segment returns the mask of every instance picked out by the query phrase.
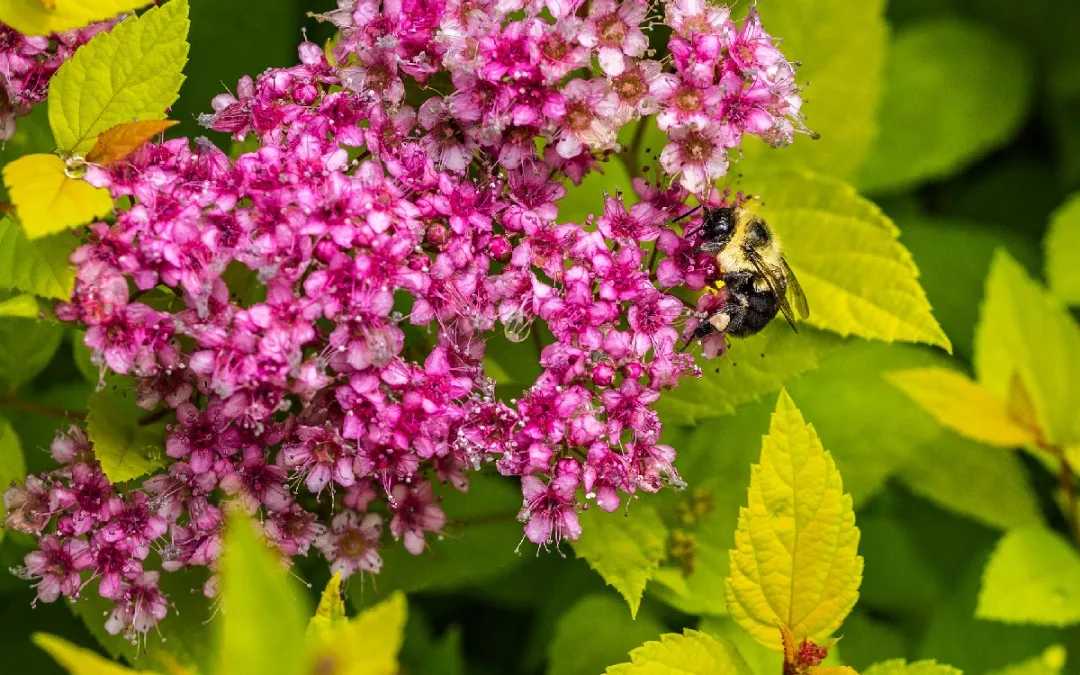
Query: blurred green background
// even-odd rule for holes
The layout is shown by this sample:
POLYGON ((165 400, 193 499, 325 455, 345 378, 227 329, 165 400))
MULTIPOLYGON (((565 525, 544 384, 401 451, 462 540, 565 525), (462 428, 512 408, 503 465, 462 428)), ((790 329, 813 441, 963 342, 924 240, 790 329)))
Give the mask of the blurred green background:
MULTIPOLYGON (((818 146, 801 137, 790 150, 765 153, 750 147, 740 171, 791 161, 849 180, 894 219, 916 261, 936 316, 954 344, 953 366, 968 370, 985 277, 995 248, 1004 247, 1037 279, 1044 278, 1043 237, 1055 211, 1080 188, 1080 4, 1075 0, 894 0, 760 0, 765 28, 785 38, 784 50, 805 64, 808 125, 824 134, 818 146)), ((856 504, 866 568, 860 603, 841 630, 840 658, 857 669, 890 657, 934 658, 973 675, 995 672, 1037 656, 1056 643, 1070 651, 1065 671, 1080 674, 1080 629, 1006 625, 972 618, 983 568, 1002 531, 1042 521, 1064 528, 1052 496, 1056 478, 1035 458, 979 446, 944 431, 879 377, 892 368, 949 362, 939 350, 865 342, 832 349, 816 370, 789 383, 787 388, 835 456, 856 504)), ((722 573, 694 576, 693 595, 654 580, 634 622, 620 597, 569 550, 533 556, 531 546, 515 554, 521 527, 511 519, 521 501, 512 483, 478 480, 466 504, 474 533, 461 541, 440 542, 433 555, 415 559, 399 550, 387 553, 384 573, 363 587, 353 583, 350 600, 358 607, 398 587, 413 590, 404 660, 408 673, 519 673, 586 674, 625 660, 626 651, 661 633, 699 625, 739 641, 760 673, 780 672, 770 656, 759 653, 723 616, 701 617, 722 610, 722 573)), ((234 89, 239 76, 294 63, 302 31, 319 43, 332 33, 305 13, 333 8, 328 0, 191 0, 191 59, 173 118, 182 122, 177 135, 206 135, 193 121, 217 92, 234 89)), ((708 491, 713 514, 698 525, 699 567, 715 560, 724 569, 731 533, 774 401, 773 395, 693 428, 668 428, 668 440, 681 450, 680 469, 691 485, 708 491)), ((0 672, 62 672, 27 640, 30 633, 44 629, 89 647, 96 639, 63 603, 30 607, 34 592, 12 576, 0 575, 0 672)), ((26 389, 26 397, 55 405, 83 406, 88 384, 77 376, 71 349, 61 349, 47 370, 26 389)), ((30 469, 41 469, 56 421, 0 408, 20 433, 30 469)), ((5 149, 0 160, 23 154, 38 143, 43 105, 5 149)), ((0 547, 0 565, 17 565, 26 549, 26 539, 10 534, 0 547)), ((319 590, 328 576, 320 559, 300 562, 307 578, 319 590)), ((669 515, 692 497, 685 492, 656 498, 669 515)), ((1075 250, 1057 253, 1079 264, 1075 250)))

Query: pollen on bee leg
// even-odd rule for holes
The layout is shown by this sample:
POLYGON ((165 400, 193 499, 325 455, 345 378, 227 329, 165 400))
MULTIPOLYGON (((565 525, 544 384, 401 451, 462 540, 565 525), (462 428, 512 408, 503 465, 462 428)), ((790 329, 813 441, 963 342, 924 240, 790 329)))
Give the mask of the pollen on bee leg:
POLYGON ((730 322, 730 316, 725 312, 720 312, 715 314, 708 319, 709 324, 719 332, 724 332, 730 322))

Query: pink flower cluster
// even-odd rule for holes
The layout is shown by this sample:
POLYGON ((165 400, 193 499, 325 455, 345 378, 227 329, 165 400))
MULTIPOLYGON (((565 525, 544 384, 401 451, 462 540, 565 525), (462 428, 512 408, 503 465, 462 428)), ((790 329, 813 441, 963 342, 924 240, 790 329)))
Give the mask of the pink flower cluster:
POLYGON ((299 49, 300 65, 242 79, 235 93, 218 96, 203 124, 241 139, 253 136, 259 147, 232 160, 208 141, 180 139, 146 146, 119 165, 89 168, 87 179, 131 206, 90 227, 87 242, 72 255, 78 274, 73 299, 57 308, 59 318, 86 326, 86 341, 102 368, 133 378, 141 406, 175 411, 164 445, 169 465, 134 489, 109 485, 79 431, 59 439, 61 468, 5 494, 16 526, 41 535, 41 547, 25 563, 43 601, 79 594, 85 569, 118 604, 109 626, 143 633, 160 617, 155 575, 140 565, 150 544, 159 549, 165 570, 216 565, 226 498, 259 515, 267 540, 289 558, 316 549, 343 575, 380 570, 384 528, 416 555, 447 521, 433 494, 435 481, 467 492, 469 473, 491 464, 502 474, 521 478, 525 536, 536 545, 578 538, 580 508, 617 509, 624 497, 680 483, 653 402, 698 367, 678 345, 687 310, 672 288, 699 290, 717 273, 695 234, 679 235, 670 221, 684 212, 688 187, 703 198, 745 133, 785 142, 800 121, 791 70, 752 12, 738 31, 722 10, 698 0, 676 0, 667 6, 674 74, 650 56, 644 0, 545 0, 339 0, 340 9, 327 16, 341 31, 331 56, 307 41, 299 49), (567 192, 563 179, 579 182, 627 123, 655 113, 672 138, 661 162, 682 184, 671 189, 635 178, 636 203, 607 195, 603 213, 582 222, 561 222, 557 203, 567 192), (537 342, 541 376, 514 399, 498 395, 484 364, 488 340, 524 341, 538 322, 552 338, 537 342))
POLYGON ((16 118, 29 114, 32 105, 45 100, 50 80, 60 66, 74 54, 75 50, 101 31, 110 29, 122 17, 106 22, 94 24, 88 27, 46 36, 27 36, 0 22, 0 141, 6 141, 14 135, 16 127, 16 118))

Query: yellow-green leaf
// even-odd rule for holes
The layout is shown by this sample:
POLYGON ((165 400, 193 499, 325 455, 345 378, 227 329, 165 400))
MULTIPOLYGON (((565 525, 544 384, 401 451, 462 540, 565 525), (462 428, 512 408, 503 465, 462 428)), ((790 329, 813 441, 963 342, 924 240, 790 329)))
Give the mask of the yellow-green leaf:
POLYGON ((1021 459, 1016 453, 990 448, 943 429, 935 438, 918 445, 896 476, 909 491, 948 510, 997 529, 1006 529, 1041 524, 1043 517, 1036 493, 1028 478, 1021 459))
POLYGON ((859 675, 855 669, 849 666, 816 666, 808 669, 808 675, 859 675))
POLYGON ((88 436, 94 447, 94 453, 107 477, 115 484, 140 477, 162 466, 164 462, 163 443, 163 426, 159 424, 141 425, 138 421, 148 413, 136 405, 134 392, 121 393, 110 389, 97 392, 90 398, 87 425, 88 436))
POLYGON ((663 634, 658 641, 650 641, 630 652, 630 662, 608 667, 604 675, 751 675, 750 668, 737 649, 730 641, 687 628, 682 634, 663 634))
MULTIPOLYGON (((22 447, 18 436, 13 427, 5 420, 0 417, 0 496, 14 482, 22 481, 27 473, 22 447)), ((6 515, 6 509, 2 499, 0 499, 0 524, 6 515)), ((7 528, 0 525, 0 543, 3 539, 7 528)))
POLYGON ((88 162, 104 165, 108 165, 122 160, 137 150, 144 144, 167 129, 177 124, 175 120, 146 120, 120 124, 109 129, 101 134, 86 157, 88 162))
POLYGON ((1064 626, 1080 623, 1080 553, 1060 535, 1047 529, 1035 527, 1009 531, 999 542, 986 567, 975 613, 977 618, 1007 622, 1056 626, 1064 626))
POLYGON ((694 424, 701 420, 735 413, 737 407, 777 391, 789 381, 818 368, 824 359, 844 342, 833 334, 812 329, 802 329, 796 334, 784 320, 774 322, 761 332, 748 338, 732 341, 724 357, 702 363, 702 377, 683 380, 677 388, 665 393, 655 406, 666 424, 694 424))
POLYGON ((236 512, 230 516, 220 568, 222 579, 222 616, 216 620, 220 623, 218 673, 259 673, 265 675, 298 675, 307 672, 308 656, 305 637, 305 627, 308 610, 303 604, 303 596, 283 570, 278 557, 256 535, 252 522, 236 512))
POLYGON ((39 321, 35 319, 8 317, 0 319, 0 393, 10 393, 33 379, 47 367, 57 350, 63 338, 63 329, 56 323, 39 321))
POLYGON ((333 627, 347 619, 344 601, 341 592, 341 574, 339 570, 332 577, 322 593, 316 612, 309 622, 307 631, 309 636, 324 634, 333 627))
POLYGON ((581 597, 555 620, 552 637, 547 646, 548 663, 546 671, 547 675, 598 675, 609 665, 624 659, 629 651, 649 640, 656 640, 667 628, 647 609, 633 619, 625 611, 624 601, 606 590, 581 597))
POLYGON ((781 47, 787 57, 802 63, 797 73, 798 84, 809 83, 803 93, 806 99, 802 108, 808 126, 820 135, 818 141, 798 135, 792 146, 777 150, 753 138, 743 142, 744 159, 736 169, 751 176, 764 166, 803 166, 825 174, 845 178, 850 177, 869 151, 877 132, 875 119, 880 96, 887 35, 883 0, 779 0, 761 4, 759 8, 765 30, 783 41, 781 47))
POLYGON ((95 0, 91 2, 82 0, 0 0, 0 21, 27 35, 47 35, 54 32, 62 32, 83 27, 150 4, 151 0, 95 0))
POLYGON ((805 172, 779 172, 757 175, 748 179, 743 188, 761 197, 761 201, 749 204, 775 228, 784 246, 786 258, 806 292, 810 308, 809 324, 838 333, 886 341, 922 342, 951 350, 950 341, 933 316, 924 291, 918 281, 919 273, 910 253, 897 239, 898 230, 876 205, 858 196, 851 186, 841 181, 805 172))
POLYGON ((312 672, 325 672, 337 675, 395 675, 400 672, 397 657, 402 644, 407 615, 407 604, 403 592, 394 592, 389 599, 366 610, 354 619, 339 623, 323 635, 314 654, 312 672))
POLYGON ((39 319, 42 311, 35 296, 28 294, 24 294, 11 297, 5 300, 0 301, 0 317, 11 317, 20 318, 39 319))
POLYGON ((858 187, 867 192, 890 192, 949 175, 1012 137, 1027 114, 1031 96, 1031 74, 1028 59, 1014 45, 975 23, 937 17, 899 30, 890 48, 886 63, 884 89, 879 110, 879 138, 859 172, 858 187))
POLYGON ((1036 431, 1025 426, 1011 416, 1003 399, 981 387, 971 379, 959 372, 943 368, 930 367, 891 372, 887 376, 888 380, 906 394, 943 425, 968 438, 992 445, 1004 447, 1015 447, 1034 444, 1037 438, 1036 431))
POLYGON ((1080 305, 1080 265, 1077 265, 1077 253, 1080 249, 1080 193, 1076 193, 1052 214, 1045 242, 1046 266, 1046 274, 1049 286, 1055 295, 1071 305, 1080 305))
POLYGON ((96 35, 59 69, 49 85, 49 119, 58 148, 64 152, 85 153, 92 148, 98 135, 119 124, 133 121, 165 119, 167 108, 177 99, 189 48, 187 37, 189 24, 187 0, 172 0, 163 5, 151 8, 139 17, 130 17, 109 32, 96 35))
POLYGON ((1000 249, 992 261, 975 337, 974 369, 981 386, 1007 401, 1014 397, 1018 381, 1025 388, 1038 425, 1047 441, 1057 446, 1067 446, 1080 440, 1080 385, 1080 328, 1061 302, 1032 280, 1014 259, 1000 249))
POLYGON ((3 179, 9 191, 19 219, 29 239, 35 239, 80 225, 104 216, 112 209, 113 201, 107 189, 93 186, 78 178, 72 178, 67 175, 64 161, 55 155, 45 154, 34 154, 21 157, 5 166, 3 170, 3 179))
POLYGON ((1016 663, 994 671, 987 675, 1058 675, 1065 666, 1067 655, 1065 648, 1061 645, 1056 644, 1048 647, 1041 653, 1019 663, 1016 663))
POLYGON ((31 241, 27 237, 22 227, 8 218, 0 218, 0 287, 32 293, 41 297, 66 300, 70 298, 74 282, 74 274, 68 259, 78 241, 74 236, 64 233, 31 241))
POLYGON ((768 435, 763 440, 760 463, 751 468, 748 506, 740 509, 734 549, 730 552, 730 574, 724 588, 730 616, 761 643, 779 651, 782 647, 778 622, 788 627, 796 638, 821 642, 838 628, 857 600, 864 562, 857 552, 859 537, 850 495, 844 493, 841 479, 831 455, 825 451, 813 427, 807 425, 791 398, 782 390, 768 435))
POLYGON ((908 663, 903 659, 893 659, 874 664, 864 671, 862 675, 962 675, 961 671, 950 666, 940 664, 932 660, 924 660, 908 663))
POLYGON ((53 659, 72 675, 133 675, 139 673, 152 673, 152 671, 136 671, 102 657, 92 650, 76 646, 59 637, 44 633, 34 633, 31 638, 35 645, 47 652, 53 659))
POLYGON ((636 616, 645 587, 655 573, 664 557, 667 529, 657 513, 650 505, 637 501, 626 514, 620 510, 610 514, 594 506, 580 515, 582 535, 573 545, 575 554, 583 559, 626 599, 632 616, 636 616))

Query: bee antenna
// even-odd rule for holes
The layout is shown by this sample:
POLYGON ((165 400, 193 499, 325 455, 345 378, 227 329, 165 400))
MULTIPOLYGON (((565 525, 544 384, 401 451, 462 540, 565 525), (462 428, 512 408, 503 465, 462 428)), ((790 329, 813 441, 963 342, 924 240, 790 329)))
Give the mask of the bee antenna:
POLYGON ((699 205, 672 220, 673 223, 683 219, 691 215, 696 212, 702 208, 701 203, 699 205))

